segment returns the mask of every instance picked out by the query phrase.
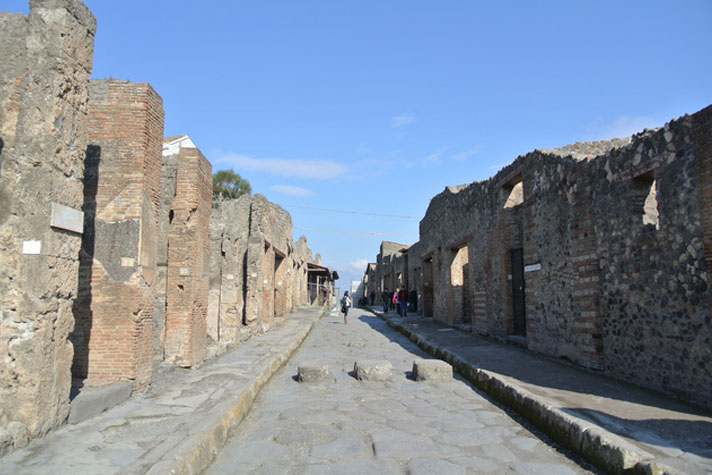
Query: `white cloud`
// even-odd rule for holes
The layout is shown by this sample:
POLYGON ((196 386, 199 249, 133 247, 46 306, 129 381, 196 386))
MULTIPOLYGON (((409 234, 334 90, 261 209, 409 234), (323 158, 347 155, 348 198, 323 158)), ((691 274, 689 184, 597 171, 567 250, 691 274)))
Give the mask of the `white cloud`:
POLYGON ((359 145, 355 150, 357 154, 367 154, 371 152, 371 150, 367 145, 362 143, 363 144, 359 144, 359 145))
POLYGON ((450 160, 458 162, 463 162, 480 152, 481 146, 477 146, 470 149, 456 153, 448 153, 448 147, 440 147, 436 149, 424 158, 423 160, 426 164, 437 165, 446 160, 450 160))
POLYGON ((480 151, 481 147, 479 145, 475 147, 465 151, 457 153, 452 155, 451 158, 456 161, 461 162, 465 161, 468 158, 476 154, 480 151))
POLYGON ((439 164, 445 152, 445 148, 442 148, 442 147, 437 149, 425 157, 424 160, 426 163, 439 164))
POLYGON ((240 154, 229 153, 221 156, 214 161, 217 164, 230 166, 239 173, 245 171, 258 171, 278 176, 305 179, 330 179, 342 176, 347 173, 347 166, 332 160, 304 159, 269 158, 258 158, 240 154))
POLYGON ((513 162, 500 162, 489 166, 488 169, 491 170, 496 171, 500 170, 508 165, 512 163, 513 162))
POLYGON ((417 121, 417 117, 411 114, 404 113, 395 116, 391 118, 391 127, 396 128, 404 127, 413 123, 417 121))
POLYGON ((280 193, 292 196, 301 197, 315 196, 316 193, 308 189, 296 186, 284 185, 272 185, 271 189, 280 193))
POLYGON ((659 127, 661 125, 653 118, 646 116, 620 116, 611 123, 597 126, 595 125, 590 128, 591 134, 591 140, 605 140, 613 138, 623 138, 631 136, 636 133, 640 132, 646 128, 650 129, 659 127))
POLYGON ((368 260, 364 259, 354 261, 350 263, 350 266, 358 270, 365 270, 366 267, 368 263, 368 260))

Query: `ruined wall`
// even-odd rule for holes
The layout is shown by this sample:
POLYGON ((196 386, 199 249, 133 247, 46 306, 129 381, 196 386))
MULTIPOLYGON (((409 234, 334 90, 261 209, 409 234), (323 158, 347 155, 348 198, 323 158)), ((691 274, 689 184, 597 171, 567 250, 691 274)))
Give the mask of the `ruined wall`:
POLYGON ((672 121, 657 131, 649 131, 635 136, 630 146, 616 150, 589 163, 593 177, 592 210, 599 264, 604 368, 647 385, 657 387, 712 406, 712 323, 710 319, 710 295, 706 250, 701 219, 712 212, 709 208, 701 209, 698 172, 709 158, 709 151, 710 121, 711 106, 699 113, 672 121), (651 213, 648 197, 653 190, 657 213, 651 213))
POLYGON ((307 240, 305 236, 300 236, 298 240, 294 242, 294 247, 292 259, 294 264, 293 270, 294 274, 292 279, 293 295, 293 307, 308 305, 308 263, 313 261, 312 253, 307 244, 307 240))
POLYGON ((371 305, 376 305, 380 300, 380 290, 378 286, 377 269, 377 263, 368 263, 364 275, 363 280, 365 284, 365 290, 366 296, 370 298, 371 305))
POLYGON ((95 18, 82 2, 77 0, 34 0, 29 15, 0 13, 0 49, 3 59, 0 71, 0 234, 0 358, 3 362, 0 368, 0 454, 25 444, 28 438, 42 434, 66 420, 69 409, 72 351, 68 336, 73 326, 72 301, 77 292, 76 281, 82 226, 81 218, 83 161, 86 148, 88 83, 92 64, 95 18))
POLYGON ((251 208, 250 231, 247 254, 247 284, 245 318, 246 323, 257 322, 266 328, 272 327, 275 316, 284 316, 292 309, 290 296, 292 274, 286 275, 286 269, 292 267, 291 257, 292 251, 292 223, 290 214, 261 195, 254 195, 251 208))
POLYGON ((210 294, 208 316, 209 328, 218 328, 210 337, 223 341, 241 341, 258 332, 266 331, 274 325, 276 317, 284 317, 297 305, 307 304, 307 265, 311 258, 311 252, 306 245, 306 239, 300 239, 296 244, 291 241, 292 226, 290 215, 278 206, 270 202, 262 195, 244 195, 237 199, 219 202, 211 217, 211 251, 210 294))
POLYGON ((408 301, 411 305, 411 310, 419 312, 422 305, 422 289, 423 285, 422 276, 422 265, 421 244, 418 242, 409 247, 407 253, 407 279, 408 301))
POLYGON ((212 199, 212 167, 196 146, 185 136, 186 140, 164 150, 163 158, 165 174, 163 189, 168 196, 164 201, 170 199, 170 209, 168 213, 165 297, 165 339, 164 354, 165 360, 184 367, 194 366, 204 360, 207 330, 206 325, 208 299, 210 252, 210 238, 209 223, 212 199))
POLYGON ((110 79, 106 80, 92 80, 89 107, 89 148, 86 161, 87 174, 84 193, 85 231, 82 247, 78 297, 75 307, 76 326, 72 338, 75 348, 73 374, 88 384, 103 384, 120 380, 132 380, 137 388, 149 384, 153 367, 155 286, 158 228, 161 188, 161 157, 164 115, 161 98, 148 83, 134 83, 110 79))
POLYGON ((398 279, 398 272, 403 273, 403 253, 400 251, 408 245, 390 241, 383 241, 380 247, 380 251, 377 257, 377 271, 376 280, 380 289, 379 293, 387 289, 391 294, 401 282, 398 279))
POLYGON ((608 371, 649 386, 673 392, 709 405, 712 381, 708 362, 712 354, 708 278, 702 221, 710 216, 697 176, 706 166, 709 155, 709 109, 671 122, 660 130, 643 132, 630 139, 578 144, 524 155, 489 180, 447 189, 433 199, 421 225, 424 309, 430 304, 436 317, 452 324, 467 318, 469 309, 474 331, 502 338, 517 336, 532 350, 608 371), (517 311, 516 287, 521 287, 523 294, 517 311), (516 253, 523 258, 518 272, 516 253), (524 279, 518 283, 517 271, 524 279))
POLYGON ((243 325, 244 317, 246 270, 246 258, 251 202, 251 197, 244 196, 234 200, 219 202, 218 207, 212 210, 210 222, 211 256, 209 301, 208 306, 208 335, 215 341, 241 341, 250 334, 244 336, 243 325))

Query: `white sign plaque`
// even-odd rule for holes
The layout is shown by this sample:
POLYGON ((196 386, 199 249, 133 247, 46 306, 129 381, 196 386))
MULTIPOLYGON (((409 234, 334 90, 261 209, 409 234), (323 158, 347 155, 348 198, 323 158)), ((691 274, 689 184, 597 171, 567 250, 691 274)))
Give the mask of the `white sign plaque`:
POLYGON ((83 233, 84 216, 83 212, 67 206, 52 202, 51 205, 51 219, 50 226, 52 227, 66 230, 81 234, 83 233))
POLYGON ((524 268, 524 272, 530 272, 537 271, 541 270, 541 265, 540 263, 536 263, 534 264, 530 264, 525 266, 524 268))
POLYGON ((41 254, 41 241, 23 241, 23 245, 22 252, 25 255, 37 255, 41 254))

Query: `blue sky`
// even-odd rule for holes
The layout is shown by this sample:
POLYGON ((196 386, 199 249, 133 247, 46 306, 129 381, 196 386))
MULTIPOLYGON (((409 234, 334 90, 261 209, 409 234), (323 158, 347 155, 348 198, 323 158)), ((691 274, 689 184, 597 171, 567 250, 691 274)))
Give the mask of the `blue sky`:
MULTIPOLYGON (((166 112, 165 135, 188 133, 212 163, 214 171, 231 167, 251 182, 253 189, 292 213, 295 238, 303 233, 325 264, 339 271, 341 288, 362 275, 366 261, 374 261, 382 239, 410 244, 418 240, 418 225, 432 197, 447 186, 486 179, 518 156, 534 149, 628 135, 712 104, 712 1, 496 1, 283 1, 85 0, 98 19, 93 76, 150 82, 163 98, 166 112), (352 211, 345 214, 310 208, 352 211), (409 218, 384 217, 377 214, 417 217, 409 218)), ((2 9, 27 12, 27 1, 2 0, 2 9)))

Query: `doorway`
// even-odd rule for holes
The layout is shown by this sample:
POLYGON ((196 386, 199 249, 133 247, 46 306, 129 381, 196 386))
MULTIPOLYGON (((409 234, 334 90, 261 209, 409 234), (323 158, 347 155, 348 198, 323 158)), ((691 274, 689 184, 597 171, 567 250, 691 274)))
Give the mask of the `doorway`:
POLYGON ((523 249, 519 248, 510 250, 511 259, 512 293, 513 329, 513 335, 526 336, 525 296, 524 268, 523 259, 523 249))

